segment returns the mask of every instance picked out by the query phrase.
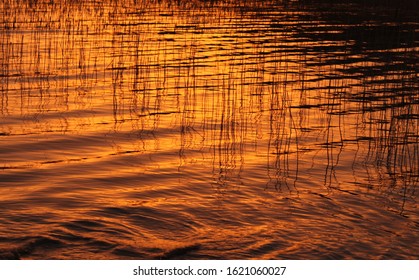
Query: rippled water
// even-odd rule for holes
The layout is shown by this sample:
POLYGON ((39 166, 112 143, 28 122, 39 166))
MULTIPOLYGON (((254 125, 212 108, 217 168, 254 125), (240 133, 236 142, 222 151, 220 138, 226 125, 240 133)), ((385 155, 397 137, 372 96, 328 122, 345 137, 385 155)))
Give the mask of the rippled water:
POLYGON ((417 259, 419 227, 417 201, 419 170, 418 16, 411 10, 376 6, 307 4, 303 1, 160 1, 65 1, 32 1, 0 0, 0 258, 57 259, 363 259, 417 259))

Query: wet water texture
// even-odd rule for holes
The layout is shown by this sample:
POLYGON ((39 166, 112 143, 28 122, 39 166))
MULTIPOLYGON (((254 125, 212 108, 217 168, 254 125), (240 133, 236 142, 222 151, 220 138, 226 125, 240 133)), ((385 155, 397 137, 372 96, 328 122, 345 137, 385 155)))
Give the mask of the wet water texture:
POLYGON ((0 0, 0 259, 417 259, 419 226, 417 202, 419 170, 418 14, 413 10, 383 5, 331 4, 326 1, 159 1, 140 0, 113 1, 34 1, 0 0))

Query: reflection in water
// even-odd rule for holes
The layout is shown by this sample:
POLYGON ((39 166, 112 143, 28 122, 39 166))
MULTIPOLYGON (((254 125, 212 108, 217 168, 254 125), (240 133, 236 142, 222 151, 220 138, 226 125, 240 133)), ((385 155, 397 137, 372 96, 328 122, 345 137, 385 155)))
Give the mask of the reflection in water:
POLYGON ((0 258, 91 258, 95 259, 158 258, 293 258, 349 258, 417 258, 415 243, 418 231, 417 210, 419 111, 417 73, 418 57, 416 35, 419 26, 414 13, 401 9, 395 15, 384 5, 375 14, 359 5, 336 5, 329 9, 311 1, 196 1, 105 1, 8 1, 1 2, 0 111, 0 196, 1 220, 0 258))

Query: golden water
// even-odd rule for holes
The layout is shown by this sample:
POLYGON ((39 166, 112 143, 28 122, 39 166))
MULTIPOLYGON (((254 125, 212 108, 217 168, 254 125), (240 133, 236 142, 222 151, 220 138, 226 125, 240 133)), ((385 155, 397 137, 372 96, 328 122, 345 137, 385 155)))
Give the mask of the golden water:
POLYGON ((0 0, 0 258, 59 259, 140 259, 163 258, 212 259, 414 259, 418 257, 417 239, 419 230, 417 195, 419 172, 418 18, 402 12, 395 17, 390 9, 365 10, 355 5, 337 6, 333 9, 284 1, 263 1, 250 4, 245 1, 69 1, 32 1, 0 0))

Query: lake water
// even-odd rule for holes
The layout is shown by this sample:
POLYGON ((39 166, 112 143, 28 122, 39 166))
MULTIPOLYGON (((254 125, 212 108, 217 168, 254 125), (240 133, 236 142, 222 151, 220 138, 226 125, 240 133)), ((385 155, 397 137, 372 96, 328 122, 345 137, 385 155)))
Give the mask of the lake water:
POLYGON ((0 0, 0 259, 23 259, 418 259, 418 213, 419 149, 418 16, 412 10, 344 4, 306 4, 302 1, 154 1, 148 0, 106 1, 34 1, 0 0))

